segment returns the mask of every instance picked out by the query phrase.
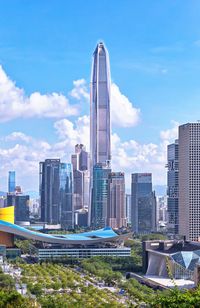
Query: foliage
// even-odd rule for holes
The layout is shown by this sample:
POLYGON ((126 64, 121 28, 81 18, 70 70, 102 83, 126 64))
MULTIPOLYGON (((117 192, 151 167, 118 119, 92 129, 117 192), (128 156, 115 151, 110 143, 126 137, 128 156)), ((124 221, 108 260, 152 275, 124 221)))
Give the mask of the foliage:
POLYGON ((156 294, 154 290, 149 287, 148 287, 145 285, 143 285, 136 280, 132 278, 127 281, 123 283, 122 283, 121 287, 127 291, 127 293, 132 297, 130 298, 136 299, 140 301, 148 302, 148 303, 154 299, 156 294))
POLYGON ((81 264, 84 269, 89 272, 96 276, 97 276, 103 279, 106 283, 111 284, 115 284, 116 282, 121 280, 122 276, 120 272, 114 272, 113 270, 113 266, 117 264, 115 258, 109 258, 103 257, 105 258, 97 257, 93 257, 89 259, 82 260, 81 264))
POLYGON ((187 290, 181 291, 176 288, 167 293, 163 292, 159 296, 154 298, 155 299, 151 301, 151 306, 157 308, 163 308, 161 307, 168 308, 199 308, 200 306, 200 288, 199 288, 192 290, 187 290))
POLYGON ((34 307, 38 307, 36 303, 36 306, 35 303, 31 300, 22 296, 18 293, 16 291, 12 291, 0 290, 0 308, 9 308, 13 307, 18 308, 25 308, 29 307, 30 308, 34 307))
POLYGON ((150 233, 152 234, 147 234, 140 236, 141 241, 154 240, 166 240, 169 238, 165 235, 160 233, 150 233))
POLYGON ((125 305, 117 301, 115 297, 113 296, 111 292, 107 293, 103 290, 101 290, 97 289, 92 286, 87 286, 89 287, 82 287, 81 292, 78 293, 73 291, 68 294, 67 293, 60 295, 62 294, 49 295, 40 297, 39 301, 40 301, 42 308, 66 308, 71 307, 75 308, 82 307, 80 308, 95 307, 110 307, 115 308, 119 307, 121 308, 126 307, 125 305))
POLYGON ((32 241, 30 240, 21 240, 17 239, 15 240, 15 244, 20 250, 21 248, 21 252, 24 254, 29 254, 30 250, 30 245, 32 241))
POLYGON ((1 272, 0 275, 0 289, 14 289, 15 285, 15 281, 14 280, 10 275, 6 274, 5 274, 1 272))

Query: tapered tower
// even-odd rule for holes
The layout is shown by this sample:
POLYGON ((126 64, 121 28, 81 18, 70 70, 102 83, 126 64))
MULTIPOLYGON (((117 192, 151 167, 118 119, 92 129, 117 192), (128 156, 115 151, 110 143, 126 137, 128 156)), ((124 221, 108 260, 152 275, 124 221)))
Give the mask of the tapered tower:
POLYGON ((109 166, 111 158, 111 153, 110 136, 111 134, 110 123, 110 74, 109 55, 104 45, 101 41, 100 43, 98 43, 93 55, 92 73, 91 80, 91 91, 90 118, 90 139, 91 167, 91 171, 97 163, 105 163, 109 166))

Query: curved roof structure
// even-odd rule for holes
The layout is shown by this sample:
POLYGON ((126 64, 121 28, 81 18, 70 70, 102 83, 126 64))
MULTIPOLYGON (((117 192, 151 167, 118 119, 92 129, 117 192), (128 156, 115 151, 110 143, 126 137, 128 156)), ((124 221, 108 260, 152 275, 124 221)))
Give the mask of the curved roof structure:
POLYGON ((119 236, 109 227, 106 227, 106 228, 93 231, 76 234, 67 234, 63 235, 63 234, 58 235, 46 234, 39 232, 33 231, 17 225, 3 220, 0 220, 0 231, 1 231, 21 236, 25 238, 49 243, 58 244, 74 245, 79 244, 88 245, 103 242, 110 241, 115 239, 119 236))

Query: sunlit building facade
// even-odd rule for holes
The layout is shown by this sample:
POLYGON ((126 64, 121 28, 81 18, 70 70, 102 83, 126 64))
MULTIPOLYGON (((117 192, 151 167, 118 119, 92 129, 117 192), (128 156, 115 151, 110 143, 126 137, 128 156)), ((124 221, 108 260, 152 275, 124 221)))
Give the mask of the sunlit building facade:
POLYGON ((115 229, 117 229, 128 226, 127 225, 126 213, 125 206, 125 182, 124 173, 120 172, 113 172, 109 174, 108 179, 108 195, 107 216, 107 225, 115 229))

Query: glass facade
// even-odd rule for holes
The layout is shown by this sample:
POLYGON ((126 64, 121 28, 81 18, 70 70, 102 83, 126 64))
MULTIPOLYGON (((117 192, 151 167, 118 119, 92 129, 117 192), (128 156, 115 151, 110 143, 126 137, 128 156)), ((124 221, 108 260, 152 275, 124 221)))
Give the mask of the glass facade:
POLYGON ((156 230, 156 201, 155 194, 152 190, 152 177, 151 173, 136 173, 132 175, 131 192, 131 214, 132 228, 135 233, 149 233, 156 230))
POLYGON ((46 162, 41 162, 40 165, 40 191, 41 213, 41 221, 50 224, 59 224, 60 222, 60 217, 61 213, 60 208, 60 189, 59 191, 60 185, 60 160, 58 159, 48 159, 44 161, 46 162))
POLYGON ((92 167, 99 163, 105 163, 111 160, 110 137, 111 134, 110 129, 110 73, 109 56, 107 51, 103 43, 99 43, 96 48, 93 55, 92 75, 91 80, 91 96, 90 129, 90 141, 91 149, 90 151, 91 155, 92 167))
POLYGON ((8 186, 8 192, 10 193, 14 193, 15 191, 16 184, 15 181, 15 171, 9 171, 8 186))
POLYGON ((74 220, 73 199, 73 181, 72 164, 62 163, 60 165, 60 193, 61 213, 61 227, 65 229, 72 229, 74 226, 74 220))
POLYGON ((30 199, 29 195, 25 195, 21 194, 17 195, 18 194, 7 194, 7 204, 10 206, 14 206, 14 211, 15 223, 17 224, 21 222, 28 222, 30 221, 29 212, 29 203, 30 199))
POLYGON ((178 140, 176 140, 175 143, 168 145, 167 152, 168 160, 167 185, 167 192, 168 198, 167 202, 168 214, 168 231, 174 234, 178 234, 178 203, 179 182, 178 175, 179 177, 178 164, 178 148, 179 150, 178 140))
POLYGON ((96 228, 101 227, 105 227, 106 223, 107 212, 108 192, 108 178, 110 171, 112 170, 101 164, 98 164, 94 166, 93 171, 93 181, 92 198, 91 219, 91 221, 92 227, 96 228))

